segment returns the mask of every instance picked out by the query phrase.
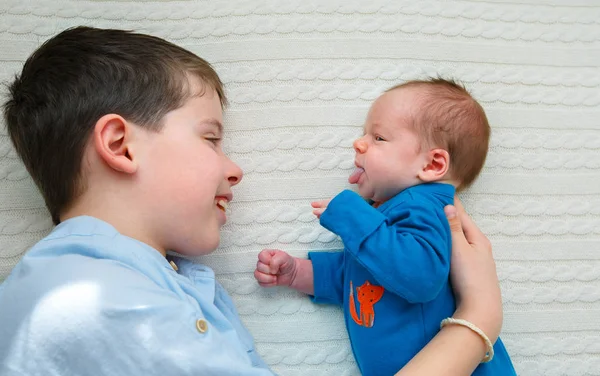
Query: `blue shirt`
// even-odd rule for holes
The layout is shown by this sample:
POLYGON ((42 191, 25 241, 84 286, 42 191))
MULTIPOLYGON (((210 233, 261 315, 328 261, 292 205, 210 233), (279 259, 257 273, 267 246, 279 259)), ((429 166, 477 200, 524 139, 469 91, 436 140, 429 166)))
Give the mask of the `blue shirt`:
MULTIPOLYGON (((454 201, 455 188, 450 184, 432 183, 409 187, 376 209, 352 191, 343 191, 331 201, 319 220, 323 226, 341 237, 345 248, 343 252, 310 252, 314 274, 314 302, 343 305, 345 320, 355 358, 363 375, 392 375, 399 370, 438 333, 441 319, 452 316, 455 310, 455 302, 449 279, 451 248, 451 233, 443 208, 454 201)), ((509 357, 499 338, 494 347, 496 354, 494 360, 478 367, 473 375, 516 375, 509 357)))
POLYGON ((110 225, 93 217, 78 217, 64 221, 27 253, 0 287, 0 374, 4 376, 41 375, 220 375, 273 375, 255 351, 252 337, 241 322, 230 298, 208 267, 180 258, 172 259, 178 267, 178 273, 159 252, 143 243, 120 234, 110 225))

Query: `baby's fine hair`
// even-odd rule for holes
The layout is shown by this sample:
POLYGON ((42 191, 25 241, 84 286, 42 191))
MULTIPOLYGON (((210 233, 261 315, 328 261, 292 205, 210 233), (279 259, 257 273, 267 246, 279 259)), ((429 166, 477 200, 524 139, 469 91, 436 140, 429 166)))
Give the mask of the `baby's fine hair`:
POLYGON ((484 109, 471 95, 464 86, 453 80, 438 77, 424 80, 414 80, 392 87, 386 91, 414 88, 419 90, 418 94, 420 103, 413 116, 413 126, 418 135, 422 138, 427 146, 446 149, 450 156, 449 175, 459 183, 457 190, 463 190, 472 184, 482 170, 487 155, 491 130, 484 109))
POLYGON ((167 113, 180 107, 193 95, 201 95, 207 90, 216 90, 223 107, 226 101, 222 83, 213 68, 204 60, 192 53, 161 38, 121 30, 99 29, 87 27, 76 27, 62 32, 45 42, 27 59, 21 72, 8 87, 8 98, 4 106, 4 115, 8 132, 19 156, 41 192, 55 224, 60 223, 60 215, 85 188, 81 173, 84 150, 96 122, 104 115, 113 113, 152 131, 160 131, 163 125, 162 119, 167 113), (197 77, 202 83, 201 93, 193 92, 189 77, 197 77))

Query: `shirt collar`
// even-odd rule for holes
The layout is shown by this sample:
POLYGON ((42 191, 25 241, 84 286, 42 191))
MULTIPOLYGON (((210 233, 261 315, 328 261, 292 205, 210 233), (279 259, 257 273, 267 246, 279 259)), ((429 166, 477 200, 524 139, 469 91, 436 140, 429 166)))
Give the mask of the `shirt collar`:
MULTIPOLYGON (((151 259, 157 262, 166 268, 173 270, 173 268, 162 254, 152 247, 145 243, 133 238, 120 234, 114 226, 100 219, 90 216, 77 216, 66 220, 57 225, 47 237, 42 240, 49 241, 72 236, 99 236, 115 239, 115 245, 120 250, 120 254, 112 255, 117 259, 127 259, 131 257, 135 259, 151 259), (123 250, 120 245, 124 245, 123 250)), ((115 253, 112 248, 103 248, 101 252, 110 253, 115 253)))
POLYGON ((405 201, 408 195, 412 195, 416 194, 421 195, 428 195, 435 196, 445 205, 449 205, 454 203, 455 188, 453 185, 445 183, 429 183, 419 184, 405 189, 387 201, 382 204, 376 209, 383 213, 388 209, 395 206, 403 201, 405 201))

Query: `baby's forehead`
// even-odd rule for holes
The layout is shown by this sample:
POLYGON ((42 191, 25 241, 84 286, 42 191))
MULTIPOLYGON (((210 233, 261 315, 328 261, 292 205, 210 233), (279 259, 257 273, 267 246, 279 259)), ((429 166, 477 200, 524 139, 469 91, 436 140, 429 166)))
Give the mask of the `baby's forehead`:
POLYGON ((421 89, 417 90, 413 90, 409 88, 398 88, 384 93, 372 104, 367 116, 367 120, 364 125, 365 127, 369 126, 373 123, 384 123, 402 121, 407 121, 420 112, 426 100, 425 95, 421 89))
POLYGON ((415 84, 410 86, 394 88, 383 93, 379 98, 384 98, 389 99, 389 102, 396 104, 399 102, 412 102, 432 100, 433 98, 431 94, 432 88, 424 84, 415 84))
POLYGON ((443 116, 444 112, 469 105, 472 100, 467 100, 467 96, 459 98, 447 95, 443 91, 436 87, 425 84, 416 84, 405 87, 401 87, 393 89, 383 94, 379 99, 386 99, 381 103, 381 107, 385 110, 394 111, 397 116, 401 116, 414 121, 424 116, 443 116), (434 107, 437 111, 431 111, 434 107))
POLYGON ((393 111, 399 113, 408 113, 413 111, 417 106, 422 105, 425 101, 429 100, 429 96, 427 92, 427 88, 417 87, 400 87, 385 92, 376 99, 372 106, 373 109, 381 111, 393 111))

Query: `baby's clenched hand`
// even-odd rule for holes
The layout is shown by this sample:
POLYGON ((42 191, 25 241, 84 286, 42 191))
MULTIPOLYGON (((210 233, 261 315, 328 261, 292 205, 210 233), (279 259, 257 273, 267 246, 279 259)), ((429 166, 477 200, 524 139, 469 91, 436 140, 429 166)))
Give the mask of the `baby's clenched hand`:
POLYGON ((296 265, 295 258, 282 250, 270 249, 264 249, 259 253, 256 268, 254 275, 260 286, 265 287, 286 286, 290 286, 292 283, 296 274, 296 265))
POLYGON ((329 200, 324 200, 312 202, 311 205, 314 208, 313 213, 318 218, 320 218, 321 214, 325 211, 331 199, 327 199, 329 200))

